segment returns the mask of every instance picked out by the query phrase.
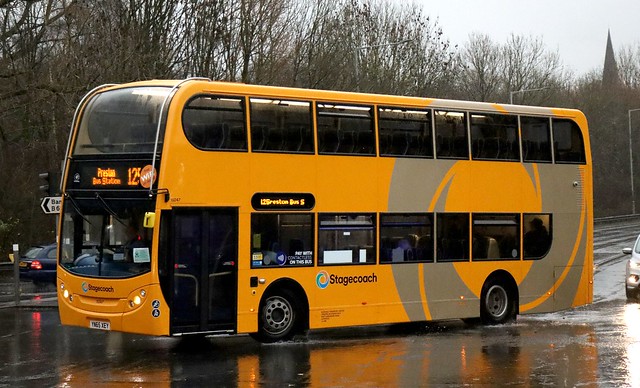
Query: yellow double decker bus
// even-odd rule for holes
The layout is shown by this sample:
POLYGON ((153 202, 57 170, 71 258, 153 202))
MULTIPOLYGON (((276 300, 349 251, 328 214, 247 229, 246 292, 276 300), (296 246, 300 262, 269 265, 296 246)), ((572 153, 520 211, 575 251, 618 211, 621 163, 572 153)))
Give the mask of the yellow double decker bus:
POLYGON ((190 79, 181 81, 150 81, 97 87, 80 102, 73 121, 64 170, 62 214, 60 218, 58 288, 60 318, 64 325, 164 336, 247 333, 264 342, 284 340, 309 329, 450 319, 479 319, 488 324, 509 322, 519 314, 551 312, 592 302, 593 257, 592 170, 586 118, 577 110, 250 85, 190 79))

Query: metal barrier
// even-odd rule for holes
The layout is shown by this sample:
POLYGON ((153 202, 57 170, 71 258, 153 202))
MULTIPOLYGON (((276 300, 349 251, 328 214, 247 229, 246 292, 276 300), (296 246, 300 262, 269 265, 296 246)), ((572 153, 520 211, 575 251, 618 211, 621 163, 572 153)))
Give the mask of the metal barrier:
POLYGON ((601 224, 621 222, 630 221, 640 221, 640 214, 632 214, 630 215, 620 215, 594 218, 594 224, 601 224))

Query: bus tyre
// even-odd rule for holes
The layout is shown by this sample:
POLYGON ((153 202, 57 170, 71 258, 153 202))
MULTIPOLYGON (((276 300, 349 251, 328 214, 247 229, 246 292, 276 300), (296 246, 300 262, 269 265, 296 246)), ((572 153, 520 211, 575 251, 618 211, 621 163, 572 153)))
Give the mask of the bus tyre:
POLYGON ((494 280, 486 282, 482 289, 481 298, 481 319, 484 324, 492 325, 505 323, 515 319, 516 311, 515 299, 513 293, 502 282, 494 280))
POLYGON ((267 296, 261 304, 259 315, 259 323, 258 333, 253 337, 264 343, 271 343, 281 341, 286 341, 292 338, 295 333, 298 317, 298 306, 295 296, 289 291, 283 289, 267 296))

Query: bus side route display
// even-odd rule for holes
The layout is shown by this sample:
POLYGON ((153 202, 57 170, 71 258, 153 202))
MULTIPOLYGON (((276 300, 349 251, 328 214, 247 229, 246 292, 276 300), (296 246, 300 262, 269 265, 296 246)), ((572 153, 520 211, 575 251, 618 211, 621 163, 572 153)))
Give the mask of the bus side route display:
POLYGON ((276 211, 289 210, 293 211, 308 210, 306 211, 312 210, 315 206, 315 197, 309 193, 257 193, 252 196, 251 204, 253 208, 258 211, 276 211))

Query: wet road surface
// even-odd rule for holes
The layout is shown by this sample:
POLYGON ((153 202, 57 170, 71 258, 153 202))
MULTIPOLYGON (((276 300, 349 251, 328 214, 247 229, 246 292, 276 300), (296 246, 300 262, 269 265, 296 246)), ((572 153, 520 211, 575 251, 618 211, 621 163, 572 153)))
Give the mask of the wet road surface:
POLYGON ((467 325, 460 321, 439 322, 430 324, 356 328, 316 331, 297 342, 266 345, 258 344, 248 337, 190 339, 149 337, 60 326, 56 308, 31 307, 0 309, 0 386, 185 386, 275 386, 349 387, 486 386, 640 386, 640 304, 626 302, 623 285, 625 258, 620 249, 632 246, 640 227, 640 222, 597 226, 595 236, 595 260, 594 301, 592 305, 562 312, 518 317, 517 323, 492 327, 467 325))

